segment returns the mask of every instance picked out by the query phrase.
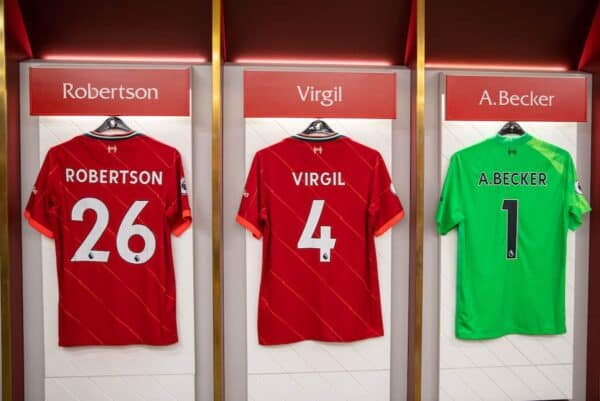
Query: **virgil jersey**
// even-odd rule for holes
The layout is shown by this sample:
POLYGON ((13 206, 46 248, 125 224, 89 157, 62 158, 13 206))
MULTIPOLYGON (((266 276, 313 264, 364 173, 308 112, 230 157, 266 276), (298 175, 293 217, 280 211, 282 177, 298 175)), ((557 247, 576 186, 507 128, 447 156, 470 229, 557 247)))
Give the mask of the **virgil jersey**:
POLYGON ((374 237, 382 234, 403 217, 404 212, 400 201, 393 188, 389 174, 382 157, 378 152, 341 135, 325 138, 291 137, 259 151, 255 154, 247 179, 237 218, 238 222, 263 241, 263 258, 258 310, 258 336, 260 345, 281 344, 311 339, 324 341, 345 342, 383 335, 383 328, 374 237))
POLYGON ((463 339, 478 339, 493 338, 509 334, 525 334, 536 335, 565 333, 565 274, 567 229, 575 230, 582 222, 582 216, 591 209, 582 193, 571 156, 566 150, 533 137, 527 133, 518 137, 496 136, 457 152, 451 158, 443 187, 437 214, 438 232, 443 235, 456 227, 458 231, 458 253, 455 331, 457 337, 463 339))
POLYGON ((180 154, 176 149, 134 131, 118 135, 105 135, 89 132, 53 147, 47 153, 25 210, 25 216, 32 227, 47 237, 54 239, 59 291, 59 346, 146 344, 165 345, 177 342, 175 276, 170 235, 180 236, 190 225, 192 219, 180 154))

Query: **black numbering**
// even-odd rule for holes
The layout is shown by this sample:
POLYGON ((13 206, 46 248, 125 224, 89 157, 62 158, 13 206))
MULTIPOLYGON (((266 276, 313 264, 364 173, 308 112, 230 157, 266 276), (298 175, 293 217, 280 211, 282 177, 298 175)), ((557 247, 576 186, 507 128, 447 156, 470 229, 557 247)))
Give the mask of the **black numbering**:
POLYGON ((502 210, 507 210, 507 236, 506 259, 517 259, 517 235, 518 213, 518 200, 514 199, 504 199, 502 205, 502 210))

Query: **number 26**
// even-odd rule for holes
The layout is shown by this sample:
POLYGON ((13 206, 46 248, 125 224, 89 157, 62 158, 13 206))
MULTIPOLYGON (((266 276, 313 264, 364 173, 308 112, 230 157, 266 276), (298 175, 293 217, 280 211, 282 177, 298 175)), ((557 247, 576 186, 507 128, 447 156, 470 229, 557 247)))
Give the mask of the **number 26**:
MULTIPOLYGON (((116 240, 117 250, 120 257, 127 262, 134 264, 141 264, 147 262, 154 254, 156 247, 156 240, 154 235, 150 229, 146 226, 141 224, 133 224, 135 220, 149 201, 135 201, 128 210, 120 224, 117 233, 116 240), (144 242, 144 248, 139 252, 133 252, 129 247, 129 239, 136 235, 140 236, 144 242)), ((76 251, 71 259, 72 262, 107 262, 109 257, 110 251, 98 250, 93 249, 95 245, 102 235, 108 225, 109 219, 109 212, 107 207, 101 200, 91 197, 81 199, 75 203, 71 212, 71 220, 81 222, 83 221, 84 212, 89 209, 93 210, 96 215, 96 221, 88 234, 76 251)))

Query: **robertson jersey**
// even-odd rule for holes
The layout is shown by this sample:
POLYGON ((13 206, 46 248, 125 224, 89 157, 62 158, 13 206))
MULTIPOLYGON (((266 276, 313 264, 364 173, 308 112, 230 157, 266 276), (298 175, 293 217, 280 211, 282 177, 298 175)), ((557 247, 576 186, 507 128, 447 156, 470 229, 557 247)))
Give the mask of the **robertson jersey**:
POLYGON ((579 186, 573 161, 567 151, 526 134, 519 137, 506 137, 499 135, 457 152, 452 156, 446 176, 437 213, 438 230, 442 235, 457 226, 458 232, 458 259, 455 328, 456 336, 462 339, 478 339, 493 338, 509 334, 560 334, 566 332, 565 317, 565 273, 567 229, 575 230, 582 222, 582 215, 590 210, 579 186))
POLYGON ((171 234, 180 235, 192 222, 180 156, 177 150, 137 132, 116 136, 102 136, 91 132, 74 138, 48 150, 24 214, 32 226, 55 242, 59 298, 59 345, 64 346, 142 344, 163 345, 177 342, 175 281, 171 245, 171 234))
POLYGON ((311 339, 315 340, 345 342, 383 335, 383 331, 374 236, 378 236, 402 218, 403 210, 398 197, 395 193, 383 159, 378 152, 341 135, 325 138, 291 137, 256 153, 249 172, 237 219, 244 226, 257 238, 263 238, 263 258, 258 310, 258 336, 260 344, 281 344, 311 339))

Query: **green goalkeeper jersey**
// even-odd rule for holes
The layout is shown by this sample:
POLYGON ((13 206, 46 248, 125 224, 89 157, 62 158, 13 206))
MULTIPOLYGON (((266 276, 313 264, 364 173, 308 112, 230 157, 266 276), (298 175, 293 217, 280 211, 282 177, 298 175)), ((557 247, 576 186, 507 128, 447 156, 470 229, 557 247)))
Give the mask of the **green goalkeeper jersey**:
POLYGON ((582 193, 571 156, 566 150, 526 134, 518 137, 507 137, 498 135, 456 152, 451 158, 443 187, 437 214, 438 232, 445 234, 456 226, 458 231, 457 276, 455 331, 457 337, 463 339, 482 339, 499 337, 508 334, 528 334, 533 335, 565 333, 565 274, 567 229, 575 230, 582 222, 582 216, 591 209, 582 193))

